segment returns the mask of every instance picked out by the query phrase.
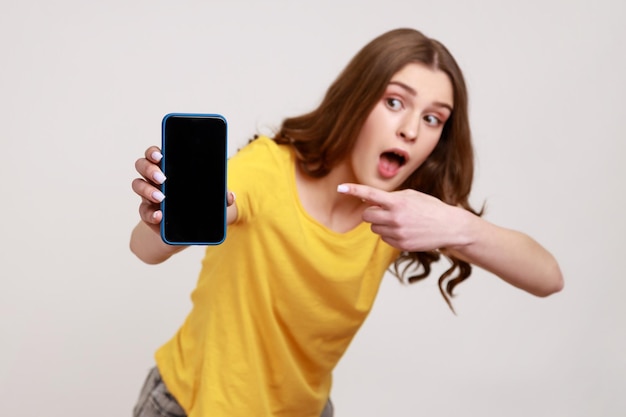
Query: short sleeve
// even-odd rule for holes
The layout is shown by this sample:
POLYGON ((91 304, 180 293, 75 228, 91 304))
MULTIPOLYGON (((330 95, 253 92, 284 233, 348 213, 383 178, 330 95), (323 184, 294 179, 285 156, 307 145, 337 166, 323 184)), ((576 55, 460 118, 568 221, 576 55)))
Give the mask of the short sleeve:
POLYGON ((289 187, 289 175, 293 173, 293 164, 291 157, 291 151, 284 145, 279 145, 268 137, 262 136, 248 144, 231 157, 228 163, 228 189, 235 193, 238 216, 236 223, 249 221, 257 213, 262 210, 271 210, 272 204, 281 204, 280 200, 284 195, 289 187))

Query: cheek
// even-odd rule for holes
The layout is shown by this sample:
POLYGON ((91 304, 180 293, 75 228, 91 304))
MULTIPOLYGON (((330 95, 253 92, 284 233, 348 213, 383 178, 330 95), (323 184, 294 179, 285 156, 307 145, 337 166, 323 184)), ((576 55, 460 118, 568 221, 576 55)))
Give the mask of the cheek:
POLYGON ((417 149, 413 157, 416 162, 416 165, 414 169, 416 169, 429 157, 436 147, 439 141, 440 135, 433 137, 423 141, 422 146, 417 149))
POLYGON ((373 148, 375 150, 376 138, 381 136, 376 134, 375 128, 375 124, 370 122, 372 121, 368 118, 362 127, 356 140, 354 144, 353 151, 352 153, 360 156, 358 157, 364 157, 370 153, 373 148))
POLYGON ((358 136, 356 144, 362 147, 367 147, 373 136, 375 136, 375 130, 376 124, 374 120, 372 120, 371 114, 366 120, 362 126, 358 136))

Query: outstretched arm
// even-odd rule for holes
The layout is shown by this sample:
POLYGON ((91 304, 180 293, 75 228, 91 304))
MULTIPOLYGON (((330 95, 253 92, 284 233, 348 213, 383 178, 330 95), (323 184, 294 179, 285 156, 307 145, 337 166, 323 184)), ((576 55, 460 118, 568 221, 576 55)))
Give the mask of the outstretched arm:
POLYGON ((467 262, 474 264, 495 274, 510 284, 538 296, 547 296, 563 289, 563 278, 558 264, 553 256, 535 240, 523 233, 497 226, 461 208, 449 205, 432 196, 412 190, 387 192, 363 185, 353 184, 342 184, 337 190, 361 199, 371 204, 363 213, 363 220, 371 223, 372 231, 380 235, 384 241, 403 251, 425 251, 439 249, 467 262))

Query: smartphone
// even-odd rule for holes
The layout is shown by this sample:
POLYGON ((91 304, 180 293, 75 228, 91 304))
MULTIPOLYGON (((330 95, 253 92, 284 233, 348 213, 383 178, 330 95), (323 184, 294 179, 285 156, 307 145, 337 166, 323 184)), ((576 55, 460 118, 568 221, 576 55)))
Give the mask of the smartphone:
POLYGON ((160 189, 166 197, 160 204, 163 215, 161 226, 161 238, 165 243, 173 245, 217 245, 223 242, 226 236, 227 148, 227 120, 220 114, 204 114, 170 113, 162 119, 162 153, 161 168, 166 178, 160 189))

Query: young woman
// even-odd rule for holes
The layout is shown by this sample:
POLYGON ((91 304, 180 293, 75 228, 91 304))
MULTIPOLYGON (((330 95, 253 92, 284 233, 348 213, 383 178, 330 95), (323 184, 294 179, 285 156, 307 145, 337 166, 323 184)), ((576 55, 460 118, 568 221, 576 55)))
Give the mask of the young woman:
MULTIPOLYGON (((285 120, 274 138, 258 137, 229 160, 228 237, 222 245, 207 248, 193 300, 193 309, 175 336, 156 352, 156 363, 135 409, 136 416, 163 415, 164 410, 188 416, 332 416, 330 393, 332 371, 372 307, 382 277, 391 265, 396 274, 411 281, 425 277, 442 254, 452 262, 451 268, 440 278, 440 288, 447 303, 455 285, 470 276, 472 264, 480 266, 513 285, 541 297, 559 291, 564 284, 555 258, 528 235, 487 223, 468 203, 473 173, 473 157, 467 108, 467 93, 462 73, 445 46, 410 28, 387 32, 365 46, 332 84, 319 107, 310 113, 285 120)), ((159 234, 161 194, 157 186, 166 180, 159 168, 160 150, 152 146, 135 165, 141 177, 133 181, 133 190, 141 197, 140 222, 132 232, 130 248, 143 262, 161 263, 182 248, 163 244, 159 234)))

